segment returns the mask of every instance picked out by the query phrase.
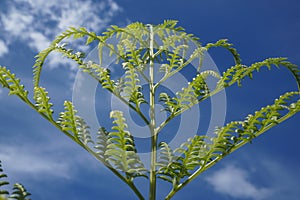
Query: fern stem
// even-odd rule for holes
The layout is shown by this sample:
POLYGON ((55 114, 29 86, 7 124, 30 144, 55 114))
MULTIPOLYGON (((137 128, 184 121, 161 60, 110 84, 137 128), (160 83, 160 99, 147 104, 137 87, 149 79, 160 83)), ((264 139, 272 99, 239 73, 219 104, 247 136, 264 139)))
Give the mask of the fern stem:
MULTIPOLYGON (((250 142, 248 141, 244 140, 237 144, 224 155, 221 155, 215 158, 215 159, 208 163, 203 167, 198 168, 198 169, 183 182, 176 187, 172 189, 168 195, 166 196, 165 200, 168 200, 172 198, 175 194, 176 193, 189 183, 195 179, 197 177, 203 172, 212 167, 222 159, 226 156, 232 153, 246 144, 250 142)), ((281 123, 286 120, 293 116, 296 112, 292 111, 289 112, 289 113, 279 119, 278 118, 278 123, 275 124, 275 123, 269 125, 264 128, 255 135, 255 137, 258 137, 259 136, 270 129, 274 126, 281 123)))
POLYGON ((149 200, 155 200, 156 198, 156 176, 157 148, 157 136, 155 126, 156 128, 155 111, 155 97, 154 76, 154 59, 153 54, 154 56, 153 49, 153 42, 154 38, 153 31, 153 26, 149 24, 150 34, 150 59, 149 74, 149 78, 150 84, 149 82, 150 94, 150 122, 149 126, 151 135, 151 160, 150 179, 150 183, 149 200))

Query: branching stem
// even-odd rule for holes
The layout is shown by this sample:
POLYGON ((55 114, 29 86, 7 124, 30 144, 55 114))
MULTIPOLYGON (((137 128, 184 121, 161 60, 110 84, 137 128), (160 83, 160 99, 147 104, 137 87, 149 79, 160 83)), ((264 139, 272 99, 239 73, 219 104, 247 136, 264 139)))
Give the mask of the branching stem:
POLYGON ((149 200, 155 200, 156 198, 156 175, 157 147, 157 135, 156 130, 155 109, 155 97, 154 76, 154 57, 153 42, 154 38, 153 31, 153 26, 149 24, 150 38, 150 59, 149 74, 149 78, 150 84, 149 82, 150 94, 150 122, 149 126, 151 135, 151 160, 150 179, 150 183, 149 200))

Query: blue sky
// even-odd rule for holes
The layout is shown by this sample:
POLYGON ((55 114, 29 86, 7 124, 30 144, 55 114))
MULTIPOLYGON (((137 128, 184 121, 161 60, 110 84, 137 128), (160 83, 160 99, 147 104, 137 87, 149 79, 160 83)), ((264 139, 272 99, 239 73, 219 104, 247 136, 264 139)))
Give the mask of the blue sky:
MULTIPOLYGON (((238 49, 244 63, 248 65, 265 58, 282 56, 299 65, 300 61, 300 24, 299 1, 295 0, 250 1, 230 0, 188 0, 184 1, 158 0, 147 1, 121 0, 85 0, 48 1, 40 0, 2 0, 0 4, 0 65, 6 66, 20 77, 28 90, 32 91, 32 67, 36 53, 45 48, 55 36, 70 26, 83 26, 100 34, 109 24, 125 25, 136 21, 155 24, 161 23, 165 19, 176 19, 188 32, 198 36, 203 44, 227 37, 238 49)), ((136 199, 130 189, 88 154, 53 127, 32 110, 15 97, 7 96, 8 91, 0 88, 0 159, 11 183, 22 182, 32 194, 32 199, 40 200, 57 199, 71 199, 75 200, 96 199, 136 199)), ((179 192, 173 199, 202 199, 211 200, 220 199, 283 200, 281 199, 298 200, 300 196, 299 186, 300 182, 300 164, 298 142, 300 138, 298 129, 300 117, 298 113, 292 118, 267 132, 259 138, 226 158, 179 192)), ((227 121, 242 119, 249 113, 271 103, 273 99, 287 91, 296 90, 296 85, 290 73, 284 69, 275 69, 270 72, 264 71, 256 73, 252 81, 248 80, 243 83, 243 88, 233 87, 227 90, 227 121)), ((56 114, 60 111, 64 99, 71 99, 73 82, 76 68, 66 60, 54 55, 47 63, 43 76, 42 84, 47 88, 56 106, 56 114)), ((213 49, 210 53, 220 71, 226 70, 232 63, 230 56, 222 50, 213 49)), ((159 200, 170 188, 159 181, 159 200)), ((147 192, 146 186, 140 179, 142 191, 147 192)))

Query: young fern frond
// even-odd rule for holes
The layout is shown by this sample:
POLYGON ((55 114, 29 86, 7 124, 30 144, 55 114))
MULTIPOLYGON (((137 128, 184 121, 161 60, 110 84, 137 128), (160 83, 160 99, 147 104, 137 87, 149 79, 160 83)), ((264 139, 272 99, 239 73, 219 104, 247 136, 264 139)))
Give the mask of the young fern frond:
POLYGON ((113 132, 109 132, 107 142, 107 148, 105 152, 105 156, 107 156, 107 162, 112 166, 121 171, 125 172, 127 179, 132 180, 132 178, 139 176, 143 176, 147 177, 145 173, 147 171, 144 166, 136 152, 136 150, 133 138, 129 131, 127 131, 127 125, 121 111, 111 111, 110 117, 114 119, 113 123, 114 125, 112 128, 113 132))
POLYGON ((290 62, 285 59, 283 60, 281 60, 279 64, 280 65, 286 67, 293 75, 296 80, 299 92, 300 90, 300 70, 299 66, 296 65, 290 62))
POLYGON ((229 40, 225 39, 221 39, 219 40, 215 43, 209 43, 204 47, 207 51, 208 50, 213 47, 221 47, 227 49, 232 55, 235 61, 235 63, 236 65, 241 64, 241 60, 240 55, 235 48, 231 47, 233 46, 233 44, 226 42, 229 40))
POLYGON ((5 67, 0 66, 0 83, 1 83, 3 87, 5 87, 9 89, 9 95, 16 95, 23 99, 27 99, 28 93, 28 91, 24 89, 24 85, 21 85, 20 83, 20 79, 16 78, 15 74, 12 73, 5 67))
POLYGON ((210 76, 219 77, 218 73, 210 70, 197 74, 197 75, 192 81, 188 83, 188 86, 184 88, 180 91, 176 93, 176 97, 171 98, 165 93, 160 94, 160 100, 164 102, 165 110, 171 112, 171 115, 177 115, 183 110, 189 109, 190 108, 194 105, 198 103, 200 99, 209 94, 210 91, 206 83, 206 80, 208 76, 210 76))
POLYGON ((90 142, 92 144, 94 143, 91 136, 90 132, 90 128, 84 120, 84 119, 78 116, 76 121, 77 125, 78 137, 79 140, 83 142, 83 144, 87 146, 90 142))
POLYGON ((37 108, 38 112, 44 113, 48 118, 48 119, 53 120, 52 116, 53 112, 52 108, 53 104, 49 102, 50 98, 48 95, 48 92, 44 89, 46 88, 39 87, 35 87, 34 90, 34 99, 36 103, 35 104, 37 108))
POLYGON ((57 124, 61 127, 62 131, 65 131, 69 133, 76 141, 80 141, 84 144, 86 145, 89 143, 93 143, 90 134, 89 130, 89 126, 86 123, 80 116, 76 115, 77 111, 74 108, 73 104, 69 101, 65 101, 64 104, 65 111, 60 113, 60 116, 57 122, 57 124))
POLYGON ((116 85, 114 80, 111 80, 110 75, 110 70, 90 61, 79 66, 83 71, 89 74, 99 82, 102 86, 104 88, 117 95, 119 95, 120 94, 116 92, 116 85))
POLYGON ((161 24, 156 25, 154 28, 154 33, 159 37, 162 42, 163 40, 163 46, 162 48, 169 51, 170 49, 170 45, 171 47, 177 44, 176 43, 176 42, 191 41, 198 46, 202 46, 201 45, 199 41, 199 38, 194 36, 193 34, 188 34, 184 32, 184 28, 176 25, 179 23, 175 20, 163 20, 165 21, 161 24))
POLYGON ((67 131, 68 132, 76 138, 78 138, 77 124, 76 123, 78 119, 78 116, 76 116, 76 112, 77 112, 74 108, 73 104, 69 101, 65 101, 64 103, 64 107, 65 111, 60 113, 60 114, 59 118, 57 122, 61 127, 63 131, 67 131))
POLYGON ((179 108, 178 103, 175 98, 170 97, 167 93, 163 92, 161 94, 160 92, 159 100, 164 103, 164 110, 169 112, 172 116, 173 115, 178 111, 179 111, 179 108))
POLYGON ((167 54, 167 58, 168 64, 163 64, 159 70, 164 73, 165 73, 165 76, 170 73, 173 69, 175 69, 179 67, 183 64, 184 60, 182 57, 182 55, 185 50, 188 46, 186 45, 180 45, 176 47, 172 52, 168 52, 167 54))
POLYGON ((108 157, 105 153, 107 149, 108 144, 109 144, 108 140, 108 136, 109 132, 103 127, 100 127, 97 133, 97 135, 96 146, 93 148, 97 149, 97 152, 96 152, 106 164, 110 164, 109 163, 105 161, 107 161, 108 157))
POLYGON ((158 160, 157 164, 158 170, 157 169, 158 178, 169 182, 174 183, 177 181, 178 174, 180 173, 180 168, 179 164, 175 162, 176 160, 176 156, 175 156, 173 151, 166 142, 161 142, 159 145, 160 148, 158 160))
POLYGON ((182 167, 180 175, 183 177, 189 175, 190 175, 190 170, 193 170, 202 163, 204 162, 203 159, 206 154, 208 150, 208 146, 206 142, 205 143, 206 136, 199 136, 197 135, 192 138, 188 139, 188 141, 182 144, 179 148, 175 149, 175 153, 179 155, 177 159, 178 163, 179 161, 182 167))
POLYGON ((147 103, 144 97, 142 91, 141 93, 142 88, 140 84, 139 85, 140 79, 139 81, 138 75, 134 67, 131 63, 123 63, 123 67, 125 70, 125 77, 123 90, 124 96, 124 98, 131 102, 135 104, 137 109, 140 109, 140 104, 145 103, 147 103))
POLYGON ((65 49, 65 44, 59 45, 59 43, 63 41, 65 39, 71 38, 73 35, 73 39, 78 39, 87 36, 87 40, 86 43, 88 44, 94 40, 96 40, 100 41, 102 39, 93 32, 88 32, 85 28, 81 27, 77 28, 71 27, 70 28, 55 38, 49 46, 48 48, 42 51, 36 56, 35 55, 36 60, 34 65, 33 66, 33 79, 34 85, 35 87, 39 86, 39 83, 43 66, 46 59, 52 51, 57 51, 64 54, 63 55, 76 61, 77 63, 80 62, 80 58, 84 55, 80 53, 76 54, 72 54, 72 50, 70 49, 65 49))
POLYGON ((166 143, 161 143, 160 161, 159 164, 160 167, 158 173, 160 178, 167 181, 172 182, 174 187, 179 184, 181 179, 190 175, 194 170, 205 162, 205 157, 209 149, 209 146, 205 140, 207 136, 199 136, 197 135, 192 138, 189 138, 187 142, 184 143, 178 148, 173 151, 166 143))
POLYGON ((18 183, 17 183, 15 184, 14 185, 12 195, 10 197, 11 199, 20 200, 32 200, 29 198, 28 197, 32 194, 28 192, 27 191, 22 184, 18 183))
POLYGON ((266 67, 270 70, 272 66, 276 66, 277 67, 282 66, 286 67, 290 71, 291 71, 295 78, 300 89, 300 72, 299 67, 289 62, 288 62, 286 58, 268 58, 263 61, 259 62, 257 62, 248 67, 244 65, 239 64, 232 67, 227 70, 227 71, 223 72, 223 75, 218 84, 217 88, 227 87, 232 85, 236 82, 239 86, 241 85, 241 81, 246 77, 248 77, 252 78, 254 70, 255 71, 259 71, 262 67, 266 67))

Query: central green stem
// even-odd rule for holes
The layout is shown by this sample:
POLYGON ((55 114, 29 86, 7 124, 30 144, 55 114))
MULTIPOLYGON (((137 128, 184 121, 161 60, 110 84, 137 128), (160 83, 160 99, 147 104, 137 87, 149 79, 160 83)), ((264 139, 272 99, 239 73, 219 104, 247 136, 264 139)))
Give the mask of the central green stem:
POLYGON ((153 30, 153 26, 149 24, 150 33, 149 37, 150 41, 150 58, 149 75, 149 79, 150 99, 150 125, 149 125, 151 136, 151 156, 150 183, 149 200, 155 200, 156 198, 156 172, 157 152, 157 135, 156 130, 155 109, 155 95, 154 74, 154 58, 153 41, 154 37, 153 30))

